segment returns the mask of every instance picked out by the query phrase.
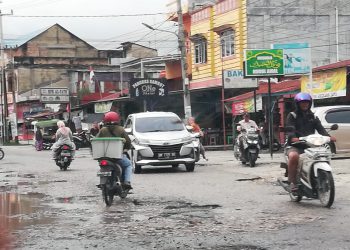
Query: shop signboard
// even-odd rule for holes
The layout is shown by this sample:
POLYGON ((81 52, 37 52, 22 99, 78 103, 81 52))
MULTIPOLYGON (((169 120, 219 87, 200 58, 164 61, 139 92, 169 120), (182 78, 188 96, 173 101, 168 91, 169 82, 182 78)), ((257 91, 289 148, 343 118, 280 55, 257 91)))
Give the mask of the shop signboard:
MULTIPOLYGON (((241 101, 233 102, 232 105, 232 115, 237 116, 235 115, 240 115, 244 112, 248 112, 250 113, 255 112, 254 98, 253 97, 241 101)), ((256 109, 258 110, 262 110, 262 97, 261 95, 257 95, 256 98, 256 109)))
POLYGON ((70 100, 69 95, 69 89, 67 88, 48 88, 44 87, 46 88, 40 88, 40 98, 41 102, 46 103, 69 103, 70 100))
POLYGON ((129 87, 130 96, 134 98, 138 98, 157 97, 163 97, 168 95, 168 91, 167 86, 165 83, 165 79, 161 79, 157 78, 156 79, 144 78, 135 78, 130 80, 130 89, 129 87))
POLYGON ((333 98, 334 97, 346 96, 346 80, 347 72, 346 68, 341 68, 337 69, 318 72, 314 72, 312 76, 312 84, 308 76, 303 76, 301 79, 301 91, 310 93, 313 97, 315 99, 333 98))
POLYGON ((114 102, 110 101, 112 102, 107 102, 95 103, 94 107, 95 109, 95 113, 105 113, 111 110, 112 104, 114 102))
POLYGON ((286 75, 309 74, 310 74, 311 66, 311 50, 308 43, 289 43, 287 44, 273 44, 271 45, 272 49, 283 49, 284 59, 284 74, 286 75))
POLYGON ((223 75, 224 79, 223 80, 224 87, 225 89, 242 88, 257 88, 257 79, 255 78, 244 78, 244 74, 242 69, 232 69, 228 70, 224 70, 223 75))
POLYGON ((284 75, 284 66, 283 49, 258 49, 252 50, 247 48, 244 52, 245 62, 245 77, 267 77, 280 76, 284 75))

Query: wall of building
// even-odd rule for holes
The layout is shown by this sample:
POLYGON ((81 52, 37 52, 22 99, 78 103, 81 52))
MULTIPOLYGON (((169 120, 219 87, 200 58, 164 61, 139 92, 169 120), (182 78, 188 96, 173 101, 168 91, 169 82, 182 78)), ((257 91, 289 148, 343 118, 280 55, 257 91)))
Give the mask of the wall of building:
POLYGON ((335 24, 336 16, 335 7, 338 7, 339 15, 339 60, 344 60, 349 58, 350 54, 350 37, 348 34, 348 25, 350 22, 350 5, 348 0, 300 0, 296 1, 276 0, 263 0, 259 1, 249 0, 247 5, 248 21, 248 48, 270 48, 272 43, 283 43, 308 42, 312 49, 312 59, 314 67, 331 63, 336 62, 336 31, 335 24))
POLYGON ((155 50, 147 48, 146 47, 135 44, 132 44, 128 49, 126 53, 126 57, 129 58, 129 57, 138 58, 154 57, 158 56, 158 52, 155 50))
POLYGON ((32 39, 25 44, 19 47, 15 52, 14 56, 46 57, 73 57, 98 58, 98 50, 76 37, 72 34, 68 32, 59 25, 54 25, 44 32, 37 36, 32 39))

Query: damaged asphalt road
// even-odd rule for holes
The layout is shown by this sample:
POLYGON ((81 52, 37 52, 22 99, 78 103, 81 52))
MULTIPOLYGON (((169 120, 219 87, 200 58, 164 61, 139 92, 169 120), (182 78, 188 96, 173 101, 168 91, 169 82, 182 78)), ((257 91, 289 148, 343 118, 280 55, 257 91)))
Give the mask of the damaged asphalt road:
POLYGON ((0 163, 0 192, 1 210, 1 223, 9 228, 13 236, 12 245, 17 249, 257 249, 347 249, 349 242, 349 195, 347 191, 350 185, 348 159, 334 161, 334 177, 336 185, 336 197, 334 206, 330 209, 322 208, 317 200, 303 200, 299 204, 291 202, 288 195, 277 184, 276 179, 284 173, 279 167, 280 156, 261 155, 255 168, 246 167, 236 162, 231 151, 207 151, 208 162, 201 160, 193 173, 187 173, 182 165, 178 169, 168 168, 145 168, 142 174, 134 175, 132 184, 134 188, 127 198, 122 200, 116 196, 112 207, 106 207, 102 199, 101 191, 95 186, 98 182, 96 174, 98 167, 97 162, 91 158, 89 150, 85 149, 78 151, 75 160, 68 171, 62 171, 50 160, 50 152, 46 151, 36 152, 32 146, 19 146, 17 147, 5 147, 6 157, 0 163))

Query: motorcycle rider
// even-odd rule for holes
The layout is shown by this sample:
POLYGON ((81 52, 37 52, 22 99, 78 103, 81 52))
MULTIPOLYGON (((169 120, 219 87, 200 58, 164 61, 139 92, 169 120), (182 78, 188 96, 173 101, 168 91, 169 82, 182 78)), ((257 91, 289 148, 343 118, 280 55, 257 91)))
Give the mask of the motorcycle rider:
MULTIPOLYGON (((312 105, 312 98, 310 94, 301 92, 296 95, 294 99, 295 107, 295 112, 290 112, 287 116, 286 127, 290 127, 292 130, 287 132, 287 143, 288 169, 288 180, 290 184, 290 188, 293 193, 297 191, 296 181, 298 162, 299 164, 299 155, 304 152, 305 147, 296 145, 291 146, 291 143, 299 141, 299 137, 306 136, 310 135, 315 133, 315 129, 319 134, 326 136, 330 136, 324 128, 319 120, 310 109, 312 105)), ((331 141, 336 141, 335 137, 331 136, 331 141)))
POLYGON ((246 131, 251 128, 253 128, 257 130, 255 131, 259 131, 259 129, 255 121, 254 120, 250 120, 250 116, 248 112, 244 112, 243 114, 243 118, 239 123, 240 128, 240 132, 237 138, 239 142, 239 148, 241 156, 241 161, 246 161, 244 154, 243 138, 243 134, 242 131, 246 131))
POLYGON ((57 152, 60 147, 65 144, 69 146, 70 146, 72 153, 72 158, 74 158, 75 152, 75 145, 73 141, 73 139, 72 132, 70 128, 65 126, 65 122, 60 120, 60 121, 57 122, 58 129, 56 132, 55 136, 56 142, 53 144, 52 149, 52 156, 55 161, 57 158, 57 152))
MULTIPOLYGON (((199 133, 200 137, 201 137, 200 140, 204 136, 203 132, 200 127, 195 121, 195 118, 193 117, 189 117, 188 119, 188 123, 192 128, 192 132, 195 133, 199 133)), ((199 145, 199 149, 200 153, 207 162, 208 160, 205 155, 205 151, 204 147, 200 141, 199 145)))
POLYGON ((124 152, 122 159, 118 159, 117 162, 122 168, 123 173, 122 176, 122 185, 127 189, 132 189, 131 184, 132 166, 130 161, 125 153, 131 149, 131 141, 129 137, 125 131, 124 128, 118 125, 120 121, 120 115, 116 112, 110 111, 105 114, 103 119, 104 125, 100 130, 96 137, 120 137, 125 139, 124 148, 124 152))

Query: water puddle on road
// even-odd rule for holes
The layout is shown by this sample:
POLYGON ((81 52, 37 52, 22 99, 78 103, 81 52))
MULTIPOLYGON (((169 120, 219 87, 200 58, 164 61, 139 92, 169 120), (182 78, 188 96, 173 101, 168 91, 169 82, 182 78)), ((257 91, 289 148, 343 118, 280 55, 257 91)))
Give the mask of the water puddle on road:
POLYGON ((11 230, 19 229, 26 226, 33 225, 46 224, 50 223, 54 220, 52 217, 46 216, 43 212, 46 208, 40 204, 40 200, 46 196, 40 193, 35 193, 19 194, 12 192, 2 192, 0 195, 0 225, 11 230))

